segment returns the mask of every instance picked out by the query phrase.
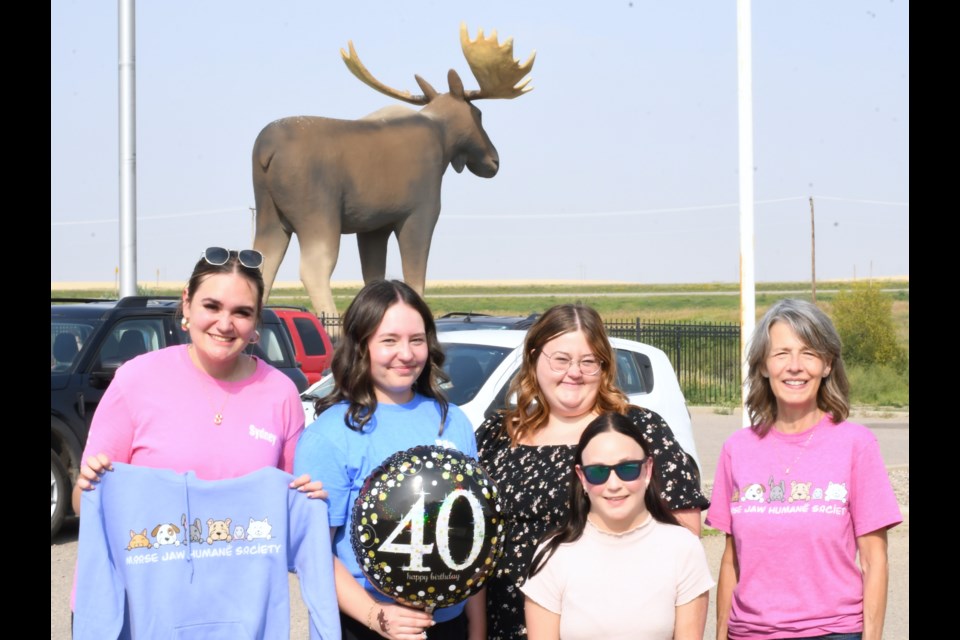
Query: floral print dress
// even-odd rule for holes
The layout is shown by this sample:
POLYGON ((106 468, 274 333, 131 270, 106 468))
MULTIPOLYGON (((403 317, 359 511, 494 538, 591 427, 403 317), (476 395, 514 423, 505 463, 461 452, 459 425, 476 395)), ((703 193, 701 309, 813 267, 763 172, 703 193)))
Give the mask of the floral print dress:
MULTIPOLYGON (((568 492, 574 460, 575 445, 511 446, 509 436, 503 424, 503 414, 495 414, 482 424, 476 434, 480 462, 496 484, 506 510, 507 524, 503 553, 486 585, 488 638, 495 640, 526 638, 523 594, 519 587, 525 579, 539 542, 546 533, 558 527, 568 515, 568 492)), ((680 447, 666 422, 655 412, 631 406, 626 415, 643 429, 662 481, 662 494, 672 509, 707 508, 710 504, 701 491, 699 473, 693 460, 680 447)))

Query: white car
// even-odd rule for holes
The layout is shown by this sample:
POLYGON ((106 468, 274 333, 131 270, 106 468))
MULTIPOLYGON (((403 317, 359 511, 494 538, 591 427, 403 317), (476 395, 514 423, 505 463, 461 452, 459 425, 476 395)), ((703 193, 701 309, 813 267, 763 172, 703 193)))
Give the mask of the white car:
MULTIPOLYGON (((449 401, 462 409, 476 429, 485 418, 515 399, 506 397, 509 384, 519 369, 526 330, 471 330, 439 332, 438 339, 444 346, 446 357, 444 369, 451 379, 444 386, 449 401)), ((690 415, 676 375, 666 353, 655 347, 627 339, 609 338, 617 357, 618 386, 627 394, 632 404, 650 409, 661 415, 670 427, 682 448, 700 465, 694 440, 690 415)), ((328 394, 333 386, 332 376, 328 374, 302 394, 307 426, 315 419, 313 399, 328 394)))

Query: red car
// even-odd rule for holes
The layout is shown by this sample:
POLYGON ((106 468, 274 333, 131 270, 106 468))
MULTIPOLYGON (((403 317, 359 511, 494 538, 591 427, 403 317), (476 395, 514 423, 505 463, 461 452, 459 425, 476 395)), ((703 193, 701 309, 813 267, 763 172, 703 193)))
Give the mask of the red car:
POLYGON ((332 343, 324 327, 317 316, 303 307, 268 305, 286 326, 294 346, 296 359, 300 364, 303 372, 311 385, 320 379, 323 372, 329 368, 333 352, 332 343))

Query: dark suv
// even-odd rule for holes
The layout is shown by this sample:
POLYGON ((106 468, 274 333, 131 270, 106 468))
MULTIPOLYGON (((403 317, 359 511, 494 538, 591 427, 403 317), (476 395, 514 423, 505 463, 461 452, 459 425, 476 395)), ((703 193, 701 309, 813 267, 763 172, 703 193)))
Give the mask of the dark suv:
POLYGON ((437 331, 454 331, 480 329, 512 329, 525 330, 530 328, 540 315, 534 312, 527 316, 494 316, 480 313, 458 312, 452 312, 435 319, 437 331))
MULTIPOLYGON (((51 299, 51 536, 55 535, 70 509, 70 496, 93 413, 119 366, 131 358, 146 352, 189 341, 189 334, 180 329, 176 316, 180 298, 131 296, 118 300, 51 299)), ((247 349, 289 376, 303 393, 307 386, 306 377, 297 365, 291 340, 285 326, 273 311, 264 308, 260 328, 261 340, 247 349)))

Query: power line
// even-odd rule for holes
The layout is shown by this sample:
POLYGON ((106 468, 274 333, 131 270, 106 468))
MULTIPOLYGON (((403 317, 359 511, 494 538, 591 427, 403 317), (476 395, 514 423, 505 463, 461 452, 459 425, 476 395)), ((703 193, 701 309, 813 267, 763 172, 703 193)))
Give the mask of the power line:
MULTIPOLYGON (((566 219, 610 217, 646 216, 667 213, 678 213, 725 209, 736 209, 740 203, 727 203, 650 209, 598 212, 505 214, 461 214, 453 213, 443 214, 444 220, 547 219, 566 219)), ((228 208, 191 212, 145 216, 137 217, 143 221, 214 215, 249 210, 249 207, 238 206, 228 208)), ((824 200, 865 204, 909 207, 909 202, 886 201, 828 196, 815 196, 817 200, 824 200)), ((91 224, 117 223, 118 218, 70 221, 52 221, 50 226, 67 226, 91 224)), ((794 201, 807 201, 810 196, 798 196, 754 201, 758 205, 763 205, 794 201)))

